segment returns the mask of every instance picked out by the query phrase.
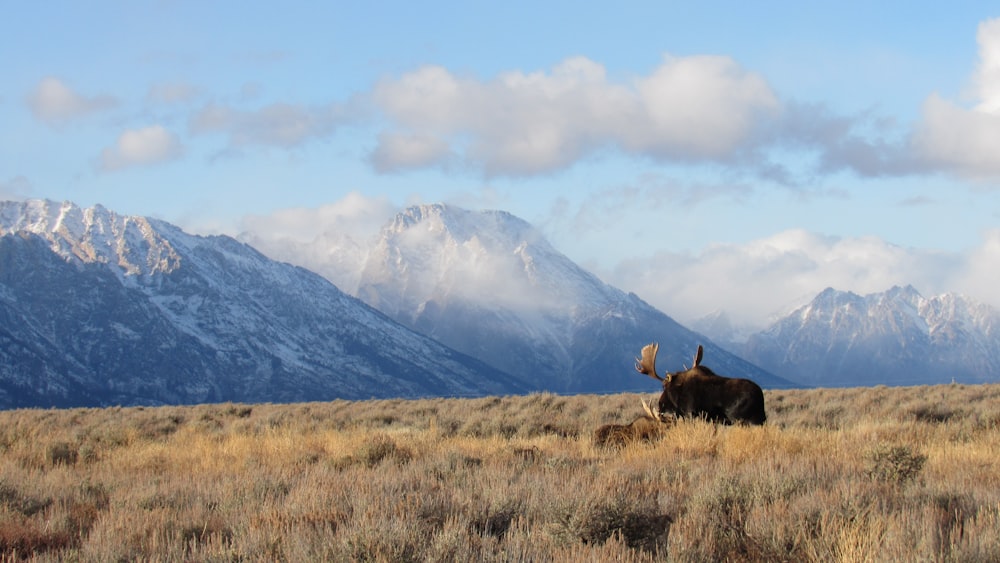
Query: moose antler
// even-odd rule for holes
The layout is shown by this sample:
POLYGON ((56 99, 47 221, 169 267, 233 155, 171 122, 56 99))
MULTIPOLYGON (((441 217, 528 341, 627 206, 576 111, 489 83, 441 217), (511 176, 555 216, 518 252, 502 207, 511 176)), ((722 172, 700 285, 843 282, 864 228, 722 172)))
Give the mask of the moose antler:
POLYGON ((658 411, 653 409, 649 403, 645 400, 641 398, 641 402, 643 406, 644 410, 649 417, 657 421, 661 421, 658 411))
POLYGON ((635 368, 638 372, 649 376, 661 381, 664 379, 656 373, 655 366, 655 359, 658 352, 658 343, 651 343, 642 348, 641 353, 641 358, 635 358, 635 368))

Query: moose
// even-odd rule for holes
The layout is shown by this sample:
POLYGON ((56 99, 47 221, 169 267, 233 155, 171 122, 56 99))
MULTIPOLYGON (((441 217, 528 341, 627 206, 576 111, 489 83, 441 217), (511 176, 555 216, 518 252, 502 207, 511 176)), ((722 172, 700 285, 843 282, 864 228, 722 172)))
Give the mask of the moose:
POLYGON ((646 414, 637 418, 627 425, 617 424, 610 424, 599 427, 594 431, 593 440, 594 444, 601 447, 621 447, 631 442, 642 441, 651 441, 660 437, 667 428, 674 422, 673 418, 660 416, 647 402, 641 401, 646 414))
POLYGON ((691 368, 675 373, 668 372, 662 377, 656 373, 655 364, 659 344, 652 343, 642 348, 640 358, 636 358, 635 370, 663 382, 663 390, 658 403, 658 413, 672 414, 678 417, 703 417, 710 421, 726 424, 762 425, 766 420, 763 392, 759 385, 748 379, 728 378, 716 374, 710 369, 702 365, 703 347, 699 345, 691 368))

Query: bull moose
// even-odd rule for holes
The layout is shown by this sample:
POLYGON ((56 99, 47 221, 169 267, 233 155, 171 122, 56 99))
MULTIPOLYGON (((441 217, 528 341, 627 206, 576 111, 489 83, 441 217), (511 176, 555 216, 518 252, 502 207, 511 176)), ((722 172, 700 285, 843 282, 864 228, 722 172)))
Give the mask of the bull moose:
POLYGON ((702 365, 703 347, 699 344, 692 368, 679 372, 667 373, 662 377, 656 373, 655 362, 659 344, 653 343, 642 348, 641 358, 636 358, 636 370, 662 382, 663 390, 658 403, 658 413, 671 414, 680 417, 703 417, 708 420, 725 424, 741 424, 762 425, 766 419, 763 392, 759 385, 750 380, 719 376, 710 369, 702 365))

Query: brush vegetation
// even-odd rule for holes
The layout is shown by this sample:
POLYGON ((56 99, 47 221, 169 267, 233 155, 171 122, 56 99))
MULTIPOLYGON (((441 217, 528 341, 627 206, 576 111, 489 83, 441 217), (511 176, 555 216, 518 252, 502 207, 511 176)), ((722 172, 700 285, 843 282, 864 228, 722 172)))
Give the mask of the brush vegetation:
POLYGON ((641 413, 640 395, 534 395, 472 399, 384 400, 275 405, 222 404, 181 407, 0 411, 0 557, 4 561, 664 561, 1000 561, 1000 385, 948 385, 925 387, 766 391, 768 423, 761 427, 723 427, 700 421, 679 421, 656 438, 607 447, 594 443, 594 430, 603 425, 629 422, 641 413))

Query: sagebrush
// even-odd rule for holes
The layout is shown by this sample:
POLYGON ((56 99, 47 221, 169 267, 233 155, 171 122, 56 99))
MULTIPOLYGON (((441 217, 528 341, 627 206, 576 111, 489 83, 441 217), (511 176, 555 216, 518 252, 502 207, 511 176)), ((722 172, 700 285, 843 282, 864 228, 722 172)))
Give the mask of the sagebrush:
POLYGON ((275 405, 222 404, 181 407, 0 411, 0 550, 3 560, 300 561, 998 561, 1000 552, 1000 385, 948 385, 924 387, 766 391, 767 423, 764 427, 719 426, 700 421, 678 421, 655 439, 599 448, 592 436, 601 425, 627 423, 642 413, 639 394, 564 397, 549 394, 475 399, 392 400, 275 405))

